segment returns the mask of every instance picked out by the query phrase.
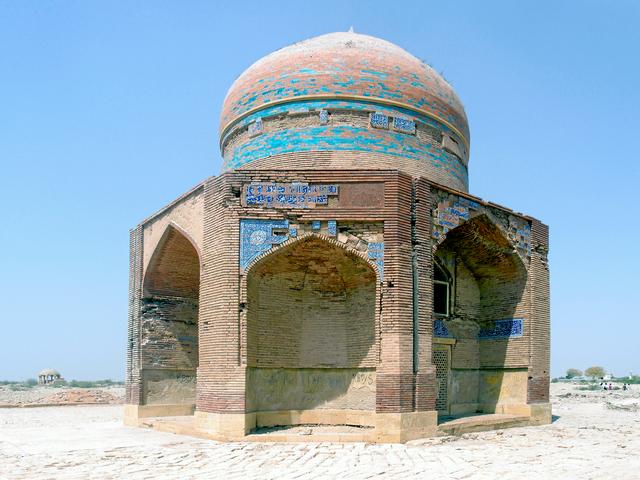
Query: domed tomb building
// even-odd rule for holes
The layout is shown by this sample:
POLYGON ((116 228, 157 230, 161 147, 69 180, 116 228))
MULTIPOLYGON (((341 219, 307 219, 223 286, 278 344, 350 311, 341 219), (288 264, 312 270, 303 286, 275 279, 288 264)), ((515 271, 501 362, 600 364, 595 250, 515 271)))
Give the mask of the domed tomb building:
POLYGON ((241 439, 258 427, 309 424, 362 426, 362 440, 398 443, 452 428, 450 418, 479 413, 498 415, 473 417, 485 426, 549 424, 549 313, 548 228, 538 220, 468 194, 469 128, 464 108, 450 85, 431 68, 399 47, 381 39, 349 32, 328 34, 288 46, 257 61, 234 82, 225 98, 220 123, 220 146, 224 161, 222 174, 206 180, 131 230, 126 423, 139 425, 144 417, 193 416, 193 428, 219 439, 241 439))

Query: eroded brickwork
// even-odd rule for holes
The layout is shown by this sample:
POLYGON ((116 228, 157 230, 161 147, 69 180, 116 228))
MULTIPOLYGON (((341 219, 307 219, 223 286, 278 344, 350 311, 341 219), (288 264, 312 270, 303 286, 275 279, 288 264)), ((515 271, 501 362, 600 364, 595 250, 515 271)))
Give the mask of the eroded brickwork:
POLYGON ((343 249, 332 245, 318 237, 309 237, 284 247, 253 267, 248 274, 247 301, 248 316, 247 321, 248 365, 259 367, 311 368, 342 368, 375 367, 377 362, 376 327, 376 273, 367 262, 343 249))
POLYGON ((126 402, 130 404, 139 404, 141 400, 140 355, 140 314, 142 291, 142 272, 143 244, 142 225, 130 231, 129 279, 129 297, 128 316, 126 374, 126 402))
POLYGON ((465 110, 449 84, 428 66, 404 50, 381 39, 349 32, 325 35, 289 46, 255 63, 232 85, 222 108, 220 139, 224 173, 200 184, 131 231, 129 318, 127 357, 127 401, 157 414, 159 405, 173 405, 165 412, 185 412, 196 402, 196 417, 201 428, 241 436, 256 426, 298 422, 351 423, 376 427, 379 441, 403 441, 433 432, 438 412, 452 414, 495 412, 537 416, 532 422, 549 422, 549 315, 548 228, 539 221, 468 194, 469 130, 465 110))
POLYGON ((531 349, 528 381, 528 399, 529 403, 549 402, 550 363, 550 303, 549 268, 547 256, 549 247, 549 234, 548 227, 537 220, 532 221, 532 256, 530 272, 530 316, 531 320, 530 341, 531 349))
MULTIPOLYGON (((136 358, 141 370, 128 365, 128 400, 151 405, 195 401, 200 412, 236 413, 347 409, 391 413, 434 411, 439 389, 432 354, 435 340, 449 350, 447 404, 451 411, 489 411, 497 405, 545 402, 548 385, 548 283, 546 227, 532 219, 397 171, 242 170, 209 179, 204 185, 203 249, 200 253, 184 233, 168 224, 153 253, 142 285, 138 286, 137 323, 130 321, 131 359, 136 358), (318 203, 279 202, 275 208, 265 201, 250 205, 246 197, 249 185, 294 185, 330 185, 337 193, 318 203), (447 317, 433 315, 434 260, 451 276, 451 310, 447 317)), ((141 232, 132 233, 132 267, 140 263, 141 232)))
POLYGON ((198 364, 198 310, 200 275, 200 255, 194 244, 184 234, 171 224, 167 224, 164 232, 150 258, 143 281, 143 296, 140 302, 138 326, 140 378, 142 403, 149 405, 158 404, 195 404, 196 371, 198 364))

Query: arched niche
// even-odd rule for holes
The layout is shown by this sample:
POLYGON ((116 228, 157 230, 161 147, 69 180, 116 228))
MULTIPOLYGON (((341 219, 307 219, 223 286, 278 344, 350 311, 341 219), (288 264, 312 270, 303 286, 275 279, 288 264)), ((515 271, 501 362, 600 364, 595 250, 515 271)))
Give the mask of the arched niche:
MULTIPOLYGON (((444 241, 438 246, 435 257, 438 267, 446 269, 446 274, 450 279, 450 301, 448 315, 434 314, 435 318, 445 323, 447 332, 453 340, 450 347, 438 346, 441 356, 444 348, 450 349, 448 389, 440 388, 448 396, 445 411, 452 414, 500 411, 504 405, 526 405, 527 366, 521 360, 528 357, 528 341, 525 336, 527 305, 526 286, 528 270, 504 232, 485 215, 480 215, 449 231, 444 241)), ((436 343, 446 343, 442 340, 435 339, 436 343)))
POLYGON ((140 353, 142 372, 142 400, 145 405, 195 405, 196 375, 198 364, 198 312, 200 281, 200 256, 193 243, 183 232, 173 225, 168 225, 152 255, 144 277, 141 313, 141 326, 140 353))
POLYGON ((359 253, 332 239, 310 234, 277 247, 251 264, 246 273, 246 316, 247 412, 258 412, 258 425, 306 423, 293 415, 270 416, 267 412, 315 411, 315 423, 361 423, 361 419, 348 421, 344 416, 334 416, 336 411, 375 411, 375 370, 378 354, 377 328, 378 280, 375 266, 359 253))

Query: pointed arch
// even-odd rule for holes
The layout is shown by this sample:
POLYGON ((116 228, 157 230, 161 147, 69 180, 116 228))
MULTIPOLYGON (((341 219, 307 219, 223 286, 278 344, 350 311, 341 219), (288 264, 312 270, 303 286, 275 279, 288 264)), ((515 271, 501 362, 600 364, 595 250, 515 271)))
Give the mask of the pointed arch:
POLYGON ((369 259, 366 253, 356 249, 332 237, 318 233, 312 232, 308 232, 296 237, 292 237, 282 243, 275 245, 269 250, 261 254, 251 261, 244 272, 247 276, 253 269, 272 255, 276 254, 282 250, 290 248, 300 242, 304 242, 309 241, 315 238, 319 239, 329 244, 340 248, 346 251, 350 255, 357 257, 363 260, 372 268, 375 273, 378 284, 382 281, 380 272, 377 265, 369 259))
POLYGON ((378 270, 364 253, 351 248, 331 237, 311 233, 282 243, 254 260, 245 271, 245 321, 246 363, 249 368, 247 383, 247 410, 258 412, 268 410, 294 411, 326 408, 375 411, 375 369, 379 355, 378 302, 380 287, 378 270), (354 382, 365 383, 365 388, 353 388, 354 382))
POLYGON ((143 280, 143 295, 165 295, 197 298, 199 289, 201 264, 201 256, 198 246, 184 230, 172 221, 166 227, 149 261, 143 280))
POLYGON ((199 361, 198 318, 201 264, 199 252, 195 242, 177 225, 170 223, 166 227, 151 257, 143 278, 143 293, 140 326, 140 356, 142 380, 142 404, 172 404, 192 407, 195 403, 196 373, 199 361))
POLYGON ((528 274, 526 266, 505 232, 485 213, 466 221, 448 232, 445 239, 437 246, 435 265, 440 261, 448 266, 452 276, 453 291, 446 328, 457 344, 451 351, 450 374, 452 379, 443 383, 443 396, 447 398, 448 404, 443 410, 493 413, 500 401, 526 404, 526 381, 519 381, 518 386, 503 387, 503 378, 515 375, 526 379, 526 373, 512 373, 518 368, 525 368, 526 364, 517 362, 522 358, 526 358, 529 346, 528 339, 523 336, 527 327, 521 327, 518 335, 511 335, 509 326, 525 322, 528 309, 528 298, 525 294, 528 274), (447 384, 454 385, 467 385, 463 388, 451 389, 448 394, 444 389, 447 384))

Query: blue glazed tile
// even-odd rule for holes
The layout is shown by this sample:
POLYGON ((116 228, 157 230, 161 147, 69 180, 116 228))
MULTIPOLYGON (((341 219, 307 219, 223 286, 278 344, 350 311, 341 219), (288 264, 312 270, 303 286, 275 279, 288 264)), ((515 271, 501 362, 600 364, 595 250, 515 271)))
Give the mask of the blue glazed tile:
POLYGON ((416 125, 414 121, 405 118, 399 117, 393 117, 393 128, 398 131, 404 132, 405 133, 414 134, 416 130, 416 125))
POLYGON ((297 237, 297 228, 295 227, 289 227, 289 236, 294 238, 297 237))
POLYGON ((493 322, 493 326, 488 328, 481 328, 478 335, 479 339, 504 339, 524 336, 523 335, 523 319, 505 319, 501 320, 497 320, 493 322))
POLYGON ((368 248, 367 255, 369 259, 373 260, 376 265, 378 269, 381 282, 384 278, 384 243, 369 243, 368 248))
POLYGON ((377 128, 387 129, 389 125, 388 115, 379 112, 375 112, 370 114, 370 123, 372 127, 377 128))
POLYGON ((320 123, 321 125, 325 125, 329 123, 329 115, 327 111, 327 110, 322 109, 319 113, 320 123))
POLYGON ((240 219, 240 249, 239 262, 240 266, 243 270, 256 258, 263 253, 268 251, 275 245, 282 243, 288 239, 288 234, 282 235, 273 235, 273 228, 284 229, 288 229, 288 220, 270 220, 248 219, 240 219))
POLYGON ((433 336, 443 338, 451 338, 451 335, 445 323, 442 319, 436 319, 433 323, 433 336))
POLYGON ((314 222, 313 220, 311 226, 312 230, 320 230, 321 226, 321 222, 316 220, 314 222))
POLYGON ((250 136, 254 136, 262 133, 263 131, 263 123, 261 118, 258 118, 248 126, 248 132, 250 136))
POLYGON ((337 234, 337 222, 334 220, 329 220, 328 223, 328 234, 332 236, 336 236, 337 234))

